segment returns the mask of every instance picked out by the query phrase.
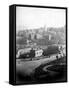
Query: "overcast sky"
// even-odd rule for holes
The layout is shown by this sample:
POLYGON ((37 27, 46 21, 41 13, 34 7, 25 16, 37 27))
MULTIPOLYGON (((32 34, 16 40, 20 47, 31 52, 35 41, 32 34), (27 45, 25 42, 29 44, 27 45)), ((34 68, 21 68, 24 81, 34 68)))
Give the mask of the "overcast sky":
POLYGON ((30 29, 43 27, 45 25, 47 27, 60 27, 64 26, 66 22, 65 23, 66 19, 65 21, 66 17, 65 10, 63 9, 57 9, 43 8, 38 8, 24 7, 17 7, 16 10, 16 30, 18 31, 19 30, 23 30, 23 28, 27 28, 30 29))

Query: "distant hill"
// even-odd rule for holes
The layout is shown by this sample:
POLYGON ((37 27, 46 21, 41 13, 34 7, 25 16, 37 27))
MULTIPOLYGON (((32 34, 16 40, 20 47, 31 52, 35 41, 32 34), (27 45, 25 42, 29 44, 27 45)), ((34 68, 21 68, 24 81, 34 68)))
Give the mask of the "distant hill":
POLYGON ((66 35, 65 33, 66 31, 65 27, 56 28, 52 27, 48 27, 47 29, 43 28, 40 28, 38 30, 38 28, 35 30, 26 30, 28 29, 21 31, 19 31, 16 36, 16 44, 20 44, 20 45, 24 44, 22 45, 26 44, 28 43, 26 43, 27 39, 30 40, 38 45, 50 45, 59 43, 60 44, 65 44, 65 41, 66 37, 65 39, 66 35), (37 35, 38 34, 42 36, 42 38, 41 36, 38 40, 37 35), (42 29, 42 33, 41 30, 41 29, 42 29), (36 39, 35 37, 36 35, 36 39), (31 39, 31 37, 32 37, 32 38, 31 39))

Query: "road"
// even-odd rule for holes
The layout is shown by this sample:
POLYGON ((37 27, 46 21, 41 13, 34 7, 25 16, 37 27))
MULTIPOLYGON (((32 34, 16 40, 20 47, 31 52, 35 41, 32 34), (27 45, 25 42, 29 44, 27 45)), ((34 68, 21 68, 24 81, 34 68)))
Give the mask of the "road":
MULTIPOLYGON (((33 73, 34 73, 35 69, 41 65, 42 64, 48 63, 52 61, 56 60, 56 55, 52 56, 49 58, 50 57, 38 60, 30 61, 20 61, 19 63, 17 59, 16 66, 16 71, 24 75, 29 75, 33 73)), ((60 58, 60 57, 59 56, 59 58, 60 58)))

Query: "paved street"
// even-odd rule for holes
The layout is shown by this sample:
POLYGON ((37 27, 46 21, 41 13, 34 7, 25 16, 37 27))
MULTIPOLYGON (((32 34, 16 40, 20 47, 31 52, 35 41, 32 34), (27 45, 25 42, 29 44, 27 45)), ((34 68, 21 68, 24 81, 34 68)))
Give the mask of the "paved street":
POLYGON ((17 72, 19 72, 26 75, 31 75, 29 74, 34 73, 35 68, 39 67, 41 64, 49 63, 50 62, 56 60, 56 55, 52 56, 50 58, 46 58, 38 60, 30 61, 22 61, 18 62, 17 60, 16 66, 17 72))

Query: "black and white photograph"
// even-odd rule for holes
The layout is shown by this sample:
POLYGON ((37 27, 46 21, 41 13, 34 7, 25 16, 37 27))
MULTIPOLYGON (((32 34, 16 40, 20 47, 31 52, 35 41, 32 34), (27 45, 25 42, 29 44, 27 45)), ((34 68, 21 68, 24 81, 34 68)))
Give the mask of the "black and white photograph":
POLYGON ((40 7, 36 7, 16 6, 16 82, 17 84, 24 83, 22 84, 43 83, 51 83, 62 82, 66 82, 67 80, 67 56, 66 49, 67 47, 66 42, 67 44, 66 35, 67 30, 66 27, 66 9, 60 8, 44 7, 46 8, 40 7))

